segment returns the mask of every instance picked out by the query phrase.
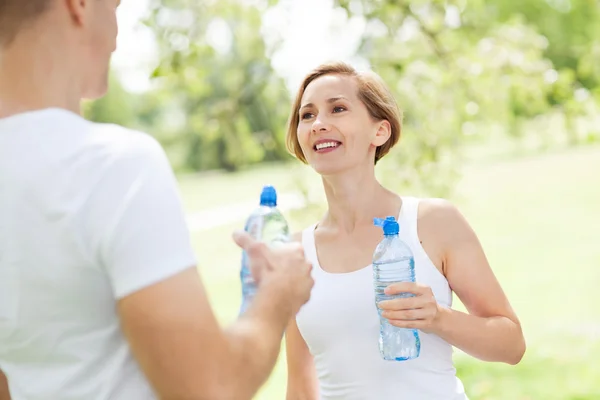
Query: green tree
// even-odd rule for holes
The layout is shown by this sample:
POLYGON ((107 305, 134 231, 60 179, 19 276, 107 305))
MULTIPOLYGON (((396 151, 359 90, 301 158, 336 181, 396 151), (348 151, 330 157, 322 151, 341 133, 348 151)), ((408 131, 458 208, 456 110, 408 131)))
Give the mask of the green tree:
POLYGON ((198 2, 179 0, 155 0, 152 4, 152 13, 147 22, 154 32, 158 40, 161 62, 153 76, 159 81, 162 93, 167 93, 172 106, 182 111, 178 138, 180 149, 184 149, 184 166, 196 170, 219 168, 234 171, 245 165, 272 160, 279 160, 287 157, 283 136, 287 109, 280 104, 287 104, 288 98, 283 81, 273 72, 260 31, 261 25, 261 12, 267 5, 253 5, 233 0, 198 2))
POLYGON ((544 79, 545 74, 552 69, 552 63, 543 57, 547 40, 518 17, 500 24, 496 22, 483 1, 462 2, 432 1, 341 1, 336 3, 353 15, 361 15, 368 21, 360 52, 391 87, 405 112, 404 137, 401 146, 382 162, 382 177, 391 185, 417 187, 430 194, 445 195, 453 185, 462 159, 462 149, 466 143, 486 141, 495 136, 510 134, 519 136, 522 132, 520 126, 524 121, 546 113, 550 107, 546 98, 551 86, 544 79))
POLYGON ((585 87, 592 90, 600 84, 600 54, 597 49, 600 44, 600 4, 594 0, 531 0, 515 2, 508 0, 492 0, 487 3, 487 8, 500 23, 512 18, 516 15, 522 15, 527 22, 535 26, 539 32, 548 39, 548 46, 544 55, 551 60, 557 70, 569 69, 576 72, 576 79, 585 87))
MULTIPOLYGON (((544 54, 553 64, 559 74, 553 88, 548 94, 548 101, 561 110, 565 119, 565 128, 570 144, 577 144, 584 140, 589 140, 592 136, 582 137, 576 128, 577 120, 591 113, 589 108, 593 108, 592 112, 597 112, 597 107, 593 107, 590 101, 586 101, 588 94, 595 94, 598 101, 600 101, 600 3, 595 0, 531 0, 516 2, 505 0, 493 0, 486 3, 488 9, 499 23, 521 15, 525 21, 534 26, 549 41, 544 54)), ((596 128, 596 134, 600 135, 600 129, 596 128)))
POLYGON ((88 119, 96 122, 107 123, 114 123, 128 127, 134 128, 137 124, 136 106, 135 105, 136 97, 125 90, 117 77, 113 74, 110 75, 109 90, 105 96, 95 101, 86 102, 83 107, 84 116, 88 119))

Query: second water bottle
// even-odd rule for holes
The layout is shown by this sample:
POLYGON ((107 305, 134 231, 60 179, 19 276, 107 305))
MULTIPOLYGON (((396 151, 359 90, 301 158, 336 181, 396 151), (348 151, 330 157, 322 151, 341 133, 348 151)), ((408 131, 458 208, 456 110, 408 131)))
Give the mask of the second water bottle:
MULTIPOLYGON (((411 249, 399 237, 399 225, 394 217, 388 217, 384 220, 375 219, 374 224, 383 228, 384 239, 377 246, 373 256, 373 273, 376 305, 382 301, 400 297, 413 297, 412 293, 402 293, 397 295, 389 296, 384 293, 385 288, 393 283, 404 282, 415 282, 414 258, 411 249)), ((380 317, 380 328, 379 347, 381 355, 385 360, 402 361, 417 358, 420 353, 420 338, 417 330, 396 327, 390 324, 388 320, 381 316, 381 310, 377 307, 380 317)))

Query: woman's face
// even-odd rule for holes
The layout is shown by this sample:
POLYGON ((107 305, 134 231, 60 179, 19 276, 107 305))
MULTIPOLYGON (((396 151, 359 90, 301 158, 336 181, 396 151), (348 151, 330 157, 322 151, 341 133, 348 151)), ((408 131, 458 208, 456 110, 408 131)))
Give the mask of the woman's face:
POLYGON ((366 107, 358 97, 358 85, 355 78, 343 75, 326 75, 316 79, 308 85, 301 100, 297 133, 300 146, 307 161, 318 173, 325 176, 335 174, 363 164, 373 166, 376 148, 384 143, 389 136, 389 123, 385 121, 376 121, 370 116, 366 107))

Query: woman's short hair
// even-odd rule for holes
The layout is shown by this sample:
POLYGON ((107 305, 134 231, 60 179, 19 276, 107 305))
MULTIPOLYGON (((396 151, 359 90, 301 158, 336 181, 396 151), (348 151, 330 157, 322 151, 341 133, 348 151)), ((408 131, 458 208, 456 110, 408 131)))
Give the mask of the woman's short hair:
POLYGON ((400 140, 402 125, 402 114, 393 95, 381 78, 373 72, 359 72, 347 63, 341 62, 321 64, 304 78, 296 95, 289 119, 286 140, 287 149, 297 158, 303 162, 308 163, 299 144, 297 132, 301 102, 305 91, 309 84, 318 78, 327 75, 336 75, 349 76, 355 79, 358 85, 358 98, 363 102, 372 118, 377 121, 386 120, 391 124, 391 135, 388 141, 376 149, 375 164, 400 140))

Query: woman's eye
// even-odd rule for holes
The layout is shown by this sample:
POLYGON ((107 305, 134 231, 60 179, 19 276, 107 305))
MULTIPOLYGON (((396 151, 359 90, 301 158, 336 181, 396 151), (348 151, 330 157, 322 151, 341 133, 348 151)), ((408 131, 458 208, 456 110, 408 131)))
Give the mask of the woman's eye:
POLYGON ((333 108, 333 112, 336 113, 342 112, 346 110, 345 107, 341 106, 337 106, 333 108))
POLYGON ((314 114, 306 112, 308 113, 306 113, 302 114, 301 119, 304 120, 309 119, 313 117, 313 115, 314 114))

